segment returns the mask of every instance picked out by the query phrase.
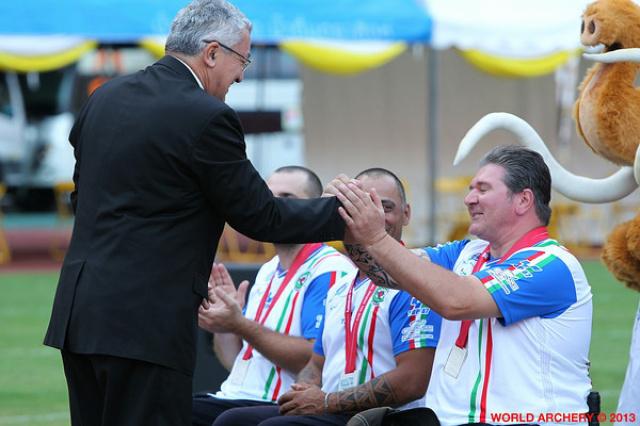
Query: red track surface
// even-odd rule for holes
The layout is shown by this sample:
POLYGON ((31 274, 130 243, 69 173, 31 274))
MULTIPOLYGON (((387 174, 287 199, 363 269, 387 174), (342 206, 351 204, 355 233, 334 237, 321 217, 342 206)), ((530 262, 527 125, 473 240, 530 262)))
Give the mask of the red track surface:
POLYGON ((32 229, 6 229, 3 231, 9 247, 11 255, 11 261, 8 263, 0 264, 0 273, 7 272, 32 271, 59 271, 61 267, 64 250, 68 244, 69 230, 62 228, 34 228, 32 229))

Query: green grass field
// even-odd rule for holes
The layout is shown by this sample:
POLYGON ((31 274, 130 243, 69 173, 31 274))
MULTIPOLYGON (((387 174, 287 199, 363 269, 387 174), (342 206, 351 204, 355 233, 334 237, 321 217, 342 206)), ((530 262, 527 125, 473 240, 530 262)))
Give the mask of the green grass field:
MULTIPOLYGON (((58 426, 69 425, 69 420, 66 390, 60 355, 58 351, 42 345, 57 280, 57 273, 0 273, 0 425, 58 426)), ((591 374, 595 388, 602 394, 602 413, 611 413, 615 411, 628 360, 631 331, 640 295, 627 289, 611 277, 598 261, 585 261, 583 264, 591 282, 594 295, 594 320, 591 350, 591 374)))

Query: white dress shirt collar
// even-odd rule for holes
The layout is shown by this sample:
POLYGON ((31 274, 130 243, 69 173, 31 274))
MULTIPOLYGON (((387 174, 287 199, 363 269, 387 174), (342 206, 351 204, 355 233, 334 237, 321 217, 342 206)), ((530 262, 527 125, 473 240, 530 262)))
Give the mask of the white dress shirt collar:
POLYGON ((192 74, 196 80, 199 86, 204 90, 204 87, 201 81, 191 67, 186 63, 180 59, 174 56, 172 56, 180 62, 186 67, 188 68, 188 69, 192 74))

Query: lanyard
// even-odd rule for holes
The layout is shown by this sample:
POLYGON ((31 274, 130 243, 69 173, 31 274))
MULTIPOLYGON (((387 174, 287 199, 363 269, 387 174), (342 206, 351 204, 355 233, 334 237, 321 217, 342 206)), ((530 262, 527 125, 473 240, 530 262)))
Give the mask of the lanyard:
MULTIPOLYGON (((526 247, 530 247, 549 237, 545 227, 539 227, 529 232, 519 239, 504 256, 503 255, 497 263, 502 263, 502 261, 508 259, 512 254, 521 249, 526 247)), ((473 321, 471 320, 464 320, 461 325, 461 329, 458 337, 455 343, 459 348, 465 348, 468 339, 469 329, 473 321)), ((490 245, 488 245, 481 254, 473 268, 472 275, 479 271, 488 260, 489 256, 490 245)))
MULTIPOLYGON (((305 263, 310 254, 312 253, 322 245, 321 243, 306 244, 295 258, 287 272, 283 281, 280 285, 269 306, 266 313, 262 316, 263 311, 270 293, 274 277, 277 275, 277 270, 272 278, 261 300, 255 316, 254 321, 262 325, 263 325, 277 301, 287 286, 289 282, 296 274, 301 265, 305 263)), ((251 358, 253 347, 249 344, 243 356, 243 360, 247 360, 251 358)))
POLYGON ((358 275, 356 275, 347 294, 347 297, 345 305, 345 346, 346 358, 345 373, 353 373, 355 370, 355 366, 357 347, 357 331, 364 311, 367 305, 377 287, 374 283, 367 279, 369 283, 367 290, 355 316, 353 326, 351 324, 353 297, 354 288, 358 278, 358 275))

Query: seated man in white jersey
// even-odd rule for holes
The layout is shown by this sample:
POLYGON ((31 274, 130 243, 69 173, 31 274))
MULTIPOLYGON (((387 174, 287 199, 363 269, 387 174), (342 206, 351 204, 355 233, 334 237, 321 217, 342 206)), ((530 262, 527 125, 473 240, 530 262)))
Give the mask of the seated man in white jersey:
POLYGON ((521 146, 501 146, 493 149, 480 161, 480 169, 471 182, 469 192, 464 201, 471 217, 470 233, 480 239, 459 241, 417 250, 408 250, 384 232, 384 209, 379 192, 371 191, 344 176, 331 183, 344 208, 341 213, 348 227, 345 243, 348 254, 377 284, 408 291, 443 317, 442 329, 427 395, 427 406, 434 410, 443 426, 473 423, 494 424, 557 424, 586 425, 588 418, 587 398, 591 388, 588 357, 592 322, 592 295, 584 272, 578 260, 555 240, 549 238, 546 229, 550 219, 551 175, 541 155, 521 146))
MULTIPOLYGON (((217 298, 208 310, 201 308, 199 312, 199 325, 214 334, 214 349, 221 362, 231 372, 217 393, 193 396, 192 425, 209 425, 228 408, 259 405, 275 406, 279 396, 289 390, 297 374, 308 363, 324 310, 324 302, 329 288, 336 280, 356 269, 351 261, 332 247, 322 244, 291 245, 275 244, 276 256, 260 268, 243 311, 242 311, 249 282, 245 281, 236 288, 224 266, 217 264, 213 266, 210 280, 217 298)), ((276 170, 266 181, 274 195, 280 197, 313 198, 321 196, 323 187, 317 175, 307 168, 296 166, 287 166, 276 170)))
MULTIPOLYGON (((406 292, 377 287, 362 272, 354 271, 334 285, 329 291, 323 323, 309 363, 299 375, 291 390, 278 399, 279 407, 255 407, 230 410, 219 416, 213 426, 224 426, 345 425, 355 413, 372 408, 386 406, 397 408, 406 408, 423 406, 440 329, 441 318, 406 292)), ((377 188, 383 200, 386 232, 396 241, 401 241, 403 227, 409 223, 410 210, 401 181, 390 171, 380 168, 367 169, 358 176, 365 188, 377 188)))

